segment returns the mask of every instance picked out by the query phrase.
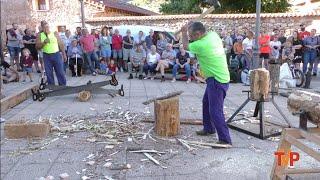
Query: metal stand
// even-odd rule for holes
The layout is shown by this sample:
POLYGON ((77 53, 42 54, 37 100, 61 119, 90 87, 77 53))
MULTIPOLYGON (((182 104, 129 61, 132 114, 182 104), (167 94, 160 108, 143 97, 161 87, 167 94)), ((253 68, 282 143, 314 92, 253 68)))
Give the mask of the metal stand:
MULTIPOLYGON (((228 120, 227 123, 230 128, 247 134, 261 139, 265 139, 270 137, 277 136, 281 134, 281 132, 272 133, 267 135, 265 131, 265 123, 266 123, 264 119, 264 103, 269 101, 262 100, 256 101, 256 104, 254 112, 253 117, 258 117, 259 121, 259 133, 256 133, 238 126, 233 123, 234 122, 239 121, 237 120, 233 120, 237 115, 250 101, 255 101, 250 99, 250 95, 251 91, 241 91, 247 93, 247 98, 245 101, 235 112, 228 120)), ((277 110, 285 120, 287 123, 289 128, 293 126, 292 125, 281 110, 274 100, 274 92, 271 92, 271 101, 277 110)), ((273 123, 271 124, 276 125, 282 127, 284 126, 275 123, 273 123)))

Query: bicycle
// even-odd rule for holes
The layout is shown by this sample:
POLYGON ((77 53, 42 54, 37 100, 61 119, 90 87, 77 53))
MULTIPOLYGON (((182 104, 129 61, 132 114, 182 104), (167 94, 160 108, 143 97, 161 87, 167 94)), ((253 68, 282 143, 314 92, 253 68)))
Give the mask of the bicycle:
MULTIPOLYGON (((304 84, 305 80, 305 76, 302 71, 298 68, 296 68, 294 63, 292 62, 294 61, 287 58, 286 61, 287 62, 293 78, 294 79, 296 80, 296 87, 300 87, 304 84)), ((297 56, 293 59, 295 60, 302 57, 297 56)))

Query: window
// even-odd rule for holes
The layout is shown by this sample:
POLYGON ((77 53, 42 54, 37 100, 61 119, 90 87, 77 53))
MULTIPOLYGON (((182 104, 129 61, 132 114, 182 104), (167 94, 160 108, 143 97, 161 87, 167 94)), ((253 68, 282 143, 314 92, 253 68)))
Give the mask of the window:
POLYGON ((40 11, 44 11, 49 10, 49 0, 34 0, 34 6, 35 8, 33 9, 40 11))

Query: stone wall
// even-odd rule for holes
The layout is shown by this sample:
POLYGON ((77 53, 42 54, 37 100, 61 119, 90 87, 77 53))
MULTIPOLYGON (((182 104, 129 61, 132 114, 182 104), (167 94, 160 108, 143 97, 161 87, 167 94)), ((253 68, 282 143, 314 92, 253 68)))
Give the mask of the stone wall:
MULTIPOLYGON (((109 26, 128 25, 143 25, 161 27, 169 28, 173 31, 177 30, 183 26, 187 22, 198 15, 177 15, 175 16, 169 15, 165 16, 143 17, 126 17, 104 18, 94 18, 86 22, 95 27, 109 26)), ((298 15, 270 14, 262 15, 261 22, 261 27, 263 30, 272 31, 275 27, 287 30, 288 35, 293 30, 299 28, 299 25, 302 23, 311 28, 320 28, 319 24, 320 22, 320 14, 306 15, 298 15)), ((256 18, 254 14, 249 14, 247 15, 210 15, 206 18, 202 20, 208 28, 213 30, 224 29, 222 30, 230 31, 235 28, 242 30, 249 29, 254 31, 256 18)))

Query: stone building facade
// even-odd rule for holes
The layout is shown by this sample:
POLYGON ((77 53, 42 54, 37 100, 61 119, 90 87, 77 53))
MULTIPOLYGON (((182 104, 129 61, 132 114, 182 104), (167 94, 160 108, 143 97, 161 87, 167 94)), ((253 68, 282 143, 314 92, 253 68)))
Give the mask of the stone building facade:
MULTIPOLYGON (((161 15, 159 16, 121 17, 107 17, 93 18, 88 20, 87 23, 95 27, 109 26, 128 25, 144 25, 160 27, 170 28, 174 31, 179 29, 187 22, 193 19, 199 15, 161 15)), ((287 33, 295 29, 299 28, 299 25, 303 23, 309 28, 316 28, 320 33, 320 12, 315 12, 311 13, 279 13, 261 14, 261 28, 270 32, 276 27, 282 29, 289 31, 287 33)), ((255 14, 212 14, 207 16, 202 20, 206 25, 210 29, 216 30, 221 29, 228 31, 236 28, 241 30, 244 29, 249 29, 254 30, 256 17, 255 14)))
MULTIPOLYGON (((78 26, 81 26, 81 6, 79 0, 0 0, 1 16, 1 33, 2 37, 5 37, 5 30, 11 27, 12 23, 17 23, 21 29, 30 28, 36 31, 41 20, 46 20, 50 25, 53 30, 58 30, 59 26, 64 26, 68 29, 73 30, 78 26)), ((125 3, 121 3, 117 1, 113 0, 106 0, 102 1, 94 0, 84 0, 85 10, 85 15, 86 19, 91 19, 95 17, 125 16, 140 16, 155 15, 156 13, 125 3)))

